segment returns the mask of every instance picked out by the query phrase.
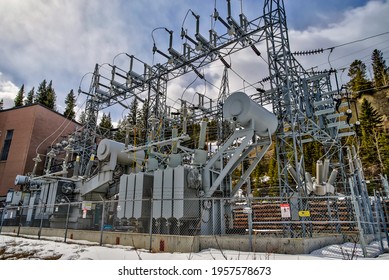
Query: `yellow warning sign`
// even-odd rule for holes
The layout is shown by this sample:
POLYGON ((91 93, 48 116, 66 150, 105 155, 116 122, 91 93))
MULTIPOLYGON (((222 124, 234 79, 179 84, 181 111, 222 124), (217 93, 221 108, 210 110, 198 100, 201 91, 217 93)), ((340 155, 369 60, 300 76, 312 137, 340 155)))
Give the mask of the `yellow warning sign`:
POLYGON ((310 217, 310 211, 308 210, 303 210, 298 212, 300 217, 310 217))

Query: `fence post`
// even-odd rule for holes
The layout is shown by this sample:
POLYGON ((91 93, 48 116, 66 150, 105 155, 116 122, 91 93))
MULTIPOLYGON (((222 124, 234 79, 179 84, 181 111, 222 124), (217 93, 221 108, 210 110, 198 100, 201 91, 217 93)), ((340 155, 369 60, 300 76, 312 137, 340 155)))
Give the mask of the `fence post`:
POLYGON ((18 217, 18 225, 17 236, 21 235, 20 234, 21 221, 22 211, 21 209, 24 209, 20 206, 17 207, 18 217))
MULTIPOLYGON (((153 222, 153 194, 151 194, 150 201, 150 214, 149 231, 150 237, 149 244, 150 242, 149 247, 149 252, 152 252, 152 232, 153 228, 152 230, 153 222)), ((136 246, 133 243, 134 247, 136 246)))
POLYGON ((104 223, 105 211, 105 202, 103 198, 102 201, 102 210, 101 225, 100 240, 100 246, 102 246, 103 240, 104 223))
POLYGON ((43 219, 44 211, 43 213, 44 206, 45 204, 43 203, 41 207, 41 212, 40 225, 38 233, 38 239, 42 238, 41 237, 41 233, 43 224, 43 219))
POLYGON ((65 231, 64 241, 66 244, 67 239, 68 225, 69 221, 70 205, 72 203, 68 202, 67 214, 66 218, 65 231))
MULTIPOLYGON (((252 214, 253 216, 252 203, 253 196, 251 192, 251 188, 249 188, 249 193, 247 196, 247 207, 244 209, 246 213, 247 212, 248 221, 248 225, 249 243, 249 249, 251 253, 253 250, 252 235, 253 227, 252 214)), ((249 182, 248 185, 250 185, 249 182)))
POLYGON ((5 208, 6 207, 2 208, 1 220, 0 229, 0 233, 1 235, 3 224, 5 212, 5 208))

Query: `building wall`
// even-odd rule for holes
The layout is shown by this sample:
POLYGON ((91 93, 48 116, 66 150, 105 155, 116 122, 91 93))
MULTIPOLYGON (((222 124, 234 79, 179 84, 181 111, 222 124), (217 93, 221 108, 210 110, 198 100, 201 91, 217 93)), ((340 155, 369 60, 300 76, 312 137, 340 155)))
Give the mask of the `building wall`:
MULTIPOLYGON (((24 175, 32 172, 34 165, 33 158, 37 156, 37 147, 38 152, 41 156, 42 161, 38 166, 36 175, 41 175, 43 171, 43 167, 45 160, 44 156, 47 152, 47 149, 53 142, 56 143, 56 137, 65 136, 75 131, 77 123, 66 119, 62 115, 51 110, 39 104, 34 105, 21 107, 0 111, 0 129, 1 133, 0 140, 0 154, 3 148, 5 138, 8 130, 14 130, 8 157, 6 161, 0 161, 0 196, 4 196, 10 188, 15 188, 14 183, 16 175, 24 175)), ((63 139, 60 137, 59 140, 63 139)))

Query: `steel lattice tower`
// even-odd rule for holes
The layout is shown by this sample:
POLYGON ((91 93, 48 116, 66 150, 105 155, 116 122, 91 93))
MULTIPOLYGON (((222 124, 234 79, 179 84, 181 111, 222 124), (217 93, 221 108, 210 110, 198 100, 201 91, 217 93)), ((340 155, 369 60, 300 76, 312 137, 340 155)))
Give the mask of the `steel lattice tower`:
MULTIPOLYGON (((294 197, 294 205, 290 206, 305 211, 308 207, 301 198, 307 195, 303 145, 310 142, 319 142, 323 148, 323 157, 334 158, 331 164, 335 164, 339 171, 340 182, 344 185, 346 180, 343 155, 341 143, 341 137, 354 135, 349 123, 342 120, 345 114, 338 111, 342 104, 336 102, 341 99, 339 89, 332 90, 331 83, 331 75, 334 71, 325 71, 321 73, 308 73, 294 57, 290 49, 284 4, 284 0, 266 0, 264 7, 264 18, 266 27, 266 33, 271 91, 273 110, 279 120, 279 127, 276 133, 276 148, 280 194, 284 199, 294 197)), ((292 214, 292 219, 299 219, 299 217, 292 214)), ((304 227, 302 234, 306 234, 304 227)))

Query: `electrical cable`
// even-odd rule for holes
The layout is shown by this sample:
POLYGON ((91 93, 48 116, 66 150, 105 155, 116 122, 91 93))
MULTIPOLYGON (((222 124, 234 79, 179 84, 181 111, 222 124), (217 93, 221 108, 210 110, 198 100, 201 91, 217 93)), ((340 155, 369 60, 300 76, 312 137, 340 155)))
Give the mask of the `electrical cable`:
MULTIPOLYGON (((368 40, 374 38, 389 34, 389 30, 388 32, 386 32, 375 35, 360 39, 341 44, 336 46, 325 48, 320 50, 326 51, 330 51, 326 63, 319 64, 315 66, 308 68, 317 68, 324 65, 328 63, 331 67, 331 62, 353 55, 356 53, 369 49, 373 46, 379 45, 389 41, 389 40, 386 40, 382 42, 374 44, 373 45, 351 53, 346 54, 348 55, 343 56, 330 60, 330 57, 333 52, 336 48, 338 48, 352 44, 368 40)), ((296 52, 293 54, 300 53, 315 54, 320 52, 310 51, 306 51, 308 52, 296 52)))
POLYGON ((371 36, 360 39, 359 39, 345 43, 331 47, 323 49, 325 50, 329 50, 341 47, 352 44, 360 42, 374 38, 379 37, 384 35, 389 34, 389 31, 388 31, 386 32, 385 32, 371 36))

